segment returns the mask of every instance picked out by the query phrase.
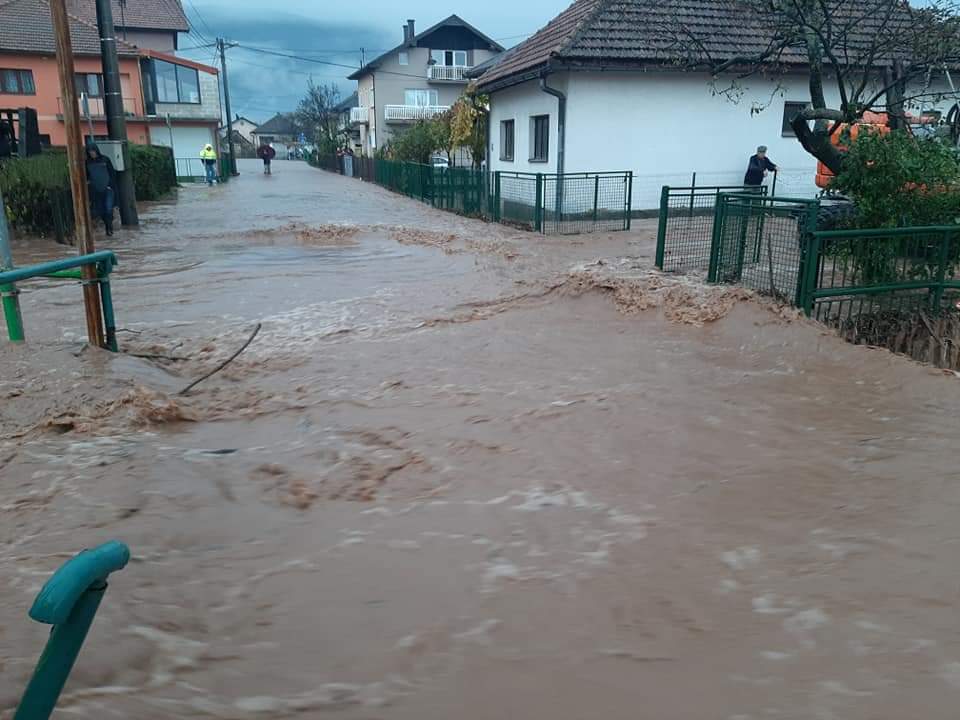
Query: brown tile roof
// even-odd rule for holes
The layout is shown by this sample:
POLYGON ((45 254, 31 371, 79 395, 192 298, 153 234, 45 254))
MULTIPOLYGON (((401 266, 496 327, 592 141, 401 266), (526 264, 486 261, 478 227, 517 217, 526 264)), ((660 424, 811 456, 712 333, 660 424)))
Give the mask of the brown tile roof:
MULTIPOLYGON (((131 29, 152 30, 164 30, 180 32, 189 32, 190 26, 182 5, 181 0, 126 0, 125 6, 121 8, 120 0, 112 0, 113 17, 115 26, 131 29)), ((96 24, 96 0, 67 0, 69 11, 79 17, 91 20, 96 24)))
MULTIPOLYGON (((14 52, 55 54, 56 49, 49 6, 46 0, 0 0, 0 52, 14 52)), ((69 21, 72 46, 74 55, 100 55, 99 34, 96 25, 96 20, 91 21, 69 14, 69 21)), ((119 55, 137 55, 137 48, 118 39, 117 46, 119 55)))
MULTIPOLYGON (((548 67, 606 66, 635 67, 654 65, 677 64, 690 57, 691 42, 699 43, 701 56, 706 54, 715 61, 755 55, 766 50, 777 32, 766 17, 749 12, 747 4, 732 0, 578 0, 538 32, 512 50, 509 57, 494 65, 478 79, 478 84, 484 90, 515 83, 533 77, 548 67)), ((834 12, 844 27, 850 28, 843 45, 853 54, 866 46, 876 30, 875 4, 835 0, 834 12)), ((799 64, 806 62, 805 54, 794 48, 788 48, 773 58, 778 63, 799 64)))
POLYGON ((479 86, 484 87, 509 76, 531 72, 545 65, 552 57, 560 52, 563 47, 601 4, 602 0, 577 0, 536 33, 511 51, 509 56, 497 63, 478 80, 479 86))

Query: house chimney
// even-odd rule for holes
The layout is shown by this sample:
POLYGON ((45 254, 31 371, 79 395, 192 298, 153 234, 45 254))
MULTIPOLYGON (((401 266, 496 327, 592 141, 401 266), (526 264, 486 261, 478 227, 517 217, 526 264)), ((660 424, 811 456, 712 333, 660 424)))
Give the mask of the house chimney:
POLYGON ((409 46, 410 39, 409 30, 409 26, 403 24, 402 28, 403 34, 403 42, 404 46, 409 46))
POLYGON ((414 42, 415 34, 415 19, 408 19, 406 26, 407 44, 412 47, 414 42))

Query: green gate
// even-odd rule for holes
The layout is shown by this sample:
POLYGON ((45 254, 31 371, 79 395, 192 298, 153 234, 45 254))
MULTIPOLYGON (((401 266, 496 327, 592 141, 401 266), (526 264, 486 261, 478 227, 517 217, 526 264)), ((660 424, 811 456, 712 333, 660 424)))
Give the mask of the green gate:
POLYGON ((804 262, 816 224, 819 200, 771 197, 751 192, 718 194, 715 211, 708 276, 708 281, 735 283, 799 306, 802 292, 804 262))

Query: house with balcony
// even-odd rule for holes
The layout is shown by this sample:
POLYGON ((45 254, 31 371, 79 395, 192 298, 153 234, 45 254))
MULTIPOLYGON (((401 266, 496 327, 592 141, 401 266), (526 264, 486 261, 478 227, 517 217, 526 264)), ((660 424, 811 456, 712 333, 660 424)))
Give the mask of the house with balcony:
MULTIPOLYGON (((123 39, 119 29, 117 42, 123 107, 127 116, 128 139, 133 143, 172 146, 176 158, 195 159, 206 143, 214 144, 221 115, 218 69, 181 58, 161 50, 140 47, 123 39)), ((48 146, 64 146, 66 137, 53 31, 48 0, 10 0, 0 3, 0 108, 32 107, 37 111, 41 142, 48 146)), ((68 0, 70 30, 75 66, 75 84, 85 136, 103 140, 107 135, 99 35, 93 0, 68 0)), ((146 35, 162 45, 160 36, 188 29, 179 0, 125 0, 124 13, 146 12, 156 27, 146 35)), ((119 13, 121 5, 114 2, 114 13, 119 13)))
POLYGON ((411 18, 403 27, 403 43, 372 60, 351 75, 349 79, 357 81, 357 105, 350 110, 350 122, 359 129, 361 152, 368 155, 387 144, 396 134, 416 121, 430 118, 449 109, 464 90, 469 79, 466 74, 472 67, 486 62, 504 50, 502 46, 456 15, 452 15, 418 34, 415 29, 415 21, 411 18))

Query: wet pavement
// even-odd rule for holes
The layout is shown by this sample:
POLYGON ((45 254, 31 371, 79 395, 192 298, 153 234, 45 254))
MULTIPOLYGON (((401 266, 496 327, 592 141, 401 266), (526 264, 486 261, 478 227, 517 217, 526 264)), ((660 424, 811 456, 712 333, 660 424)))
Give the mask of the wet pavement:
MULTIPOLYGON (((114 286, 123 355, 80 349, 84 333, 77 285, 27 284, 22 300, 29 345, 0 347, 0 718, 9 718, 47 634, 25 614, 48 574, 75 551, 116 537, 131 545, 134 561, 116 575, 60 704, 59 716, 86 718, 485 718, 830 719, 954 718, 960 695, 959 566, 958 380, 888 353, 848 345, 815 325, 727 290, 653 272, 651 223, 629 234, 545 238, 442 213, 370 185, 286 162, 267 178, 246 162, 241 177, 225 186, 184 188, 176 201, 147 208, 142 228, 113 238, 121 262, 114 286), (246 353, 184 397, 176 393, 239 349, 258 322, 263 328, 246 353)), ((62 247, 23 242, 14 251, 18 264, 65 254, 62 247)))

